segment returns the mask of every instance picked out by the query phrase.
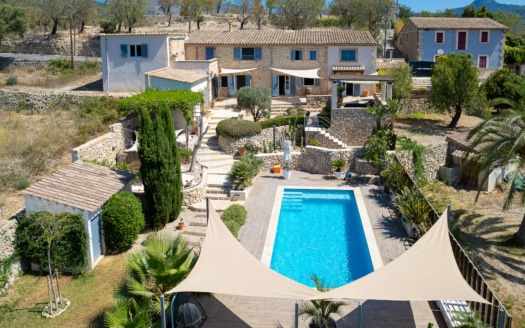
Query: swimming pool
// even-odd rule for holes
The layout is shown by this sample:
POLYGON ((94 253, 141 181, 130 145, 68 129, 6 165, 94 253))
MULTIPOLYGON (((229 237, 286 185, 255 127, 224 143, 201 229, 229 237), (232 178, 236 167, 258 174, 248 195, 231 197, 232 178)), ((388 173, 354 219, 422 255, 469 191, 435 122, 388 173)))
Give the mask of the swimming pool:
POLYGON ((360 278, 383 265, 372 229, 360 191, 356 188, 343 188, 335 189, 309 188, 279 187, 277 193, 263 253, 262 261, 276 271, 307 286, 314 287, 311 277, 315 274, 328 286, 338 287, 360 278))

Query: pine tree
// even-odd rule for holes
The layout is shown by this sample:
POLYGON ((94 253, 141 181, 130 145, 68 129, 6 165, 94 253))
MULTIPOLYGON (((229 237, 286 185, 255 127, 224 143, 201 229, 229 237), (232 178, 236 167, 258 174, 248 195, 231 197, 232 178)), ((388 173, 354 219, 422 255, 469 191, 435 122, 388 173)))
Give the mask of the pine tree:
POLYGON ((145 195, 148 205, 148 223, 155 229, 159 229, 164 228, 165 224, 176 219, 180 213, 182 205, 182 183, 180 163, 180 157, 174 133, 174 129, 169 109, 166 105, 162 105, 156 109, 156 117, 152 121, 149 111, 142 109, 140 117, 139 138, 139 156, 141 163, 140 171, 144 186, 145 195))

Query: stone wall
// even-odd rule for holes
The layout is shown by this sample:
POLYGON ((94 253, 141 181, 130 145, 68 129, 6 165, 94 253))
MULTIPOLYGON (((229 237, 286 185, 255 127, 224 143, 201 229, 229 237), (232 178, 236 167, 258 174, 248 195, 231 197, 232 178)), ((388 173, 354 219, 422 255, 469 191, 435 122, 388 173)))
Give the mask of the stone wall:
MULTIPOLYGON (((22 218, 25 214, 25 209, 22 209, 16 214, 11 217, 7 220, 0 221, 0 260, 4 260, 12 256, 15 252, 14 242, 15 234, 16 229, 18 220, 22 218)), ((0 285, 0 295, 2 295, 7 289, 20 275, 22 271, 21 265, 19 261, 15 261, 8 270, 7 284, 3 286, 0 285)))
POLYGON ((306 98, 306 109, 312 111, 321 110, 323 106, 327 104, 328 105, 330 106, 331 102, 331 95, 307 95, 306 98))
POLYGON ((412 99, 408 100, 404 99, 400 100, 400 107, 399 114, 408 115, 416 112, 427 113, 427 114, 440 113, 435 107, 431 106, 427 98, 419 98, 417 99, 412 99))
MULTIPOLYGON (((48 39, 48 37, 43 38, 42 36, 35 36, 20 41, 2 40, 0 47, 0 52, 3 53, 39 54, 58 55, 67 57, 71 55, 70 40, 60 40, 48 39)), ((100 40, 99 36, 87 41, 76 40, 75 45, 75 55, 77 56, 100 57, 100 40)))
MULTIPOLYGON (((439 168, 446 164, 448 143, 443 141, 442 143, 425 148, 423 152, 423 161, 424 173, 427 180, 431 180, 438 179, 439 168)), ((410 176, 414 177, 414 172, 413 157, 411 152, 407 151, 399 151, 395 153, 400 164, 404 167, 406 171, 410 176)))
POLYGON ((109 132, 80 146, 73 149, 72 152, 72 162, 79 160, 92 160, 101 161, 105 159, 109 160, 111 163, 115 163, 117 155, 123 152, 126 148, 130 146, 131 141, 132 131, 138 124, 138 116, 133 115, 120 122, 109 126, 109 132))
MULTIPOLYGON (((263 149, 265 143, 268 149, 268 146, 273 143, 273 129, 271 128, 269 129, 264 129, 261 133, 254 136, 249 137, 245 137, 240 139, 224 136, 219 136, 218 140, 219 148, 224 152, 228 154, 235 154, 240 146, 244 146, 247 142, 251 142, 263 149)), ((284 140, 284 133, 287 127, 285 126, 276 127, 276 144, 282 144, 284 140)))
POLYGON ((208 168, 205 166, 201 166, 201 170, 202 178, 199 184, 190 188, 185 188, 181 191, 183 191, 183 199, 182 206, 189 206, 193 204, 197 203, 206 199, 207 181, 207 174, 208 168))
MULTIPOLYGON (((344 142, 348 145, 353 145, 360 146, 364 145, 368 138, 372 133, 373 128, 376 124, 374 118, 367 112, 365 108, 331 108, 331 126, 327 131, 333 136, 344 142)), ((390 118, 386 117, 384 119, 384 123, 388 122, 390 118)))
POLYGON ((307 146, 304 153, 300 155, 296 169, 302 171, 314 174, 330 174, 334 171, 331 164, 334 159, 341 158, 348 162, 348 166, 343 169, 343 171, 355 169, 355 157, 362 157, 364 149, 362 147, 343 149, 337 150, 311 146, 307 146))
POLYGON ((60 93, 53 93, 49 92, 39 93, 32 93, 10 90, 4 90, 0 89, 0 97, 1 101, 0 110, 4 109, 13 110, 30 110, 40 112, 49 107, 53 106, 61 108, 67 108, 82 103, 85 98, 93 98, 93 96, 88 96, 60 93))
MULTIPOLYGON (((277 153, 260 153, 255 156, 263 160, 264 164, 260 171, 270 172, 275 165, 280 165, 282 169, 284 162, 283 158, 284 152, 277 153)), ((297 170, 298 164, 300 158, 303 153, 299 152, 291 152, 291 161, 292 169, 297 170)))
MULTIPOLYGON (((34 60, 9 57, 0 57, 0 71, 8 67, 17 67, 28 68, 30 67, 38 70, 47 68, 50 60, 42 60, 32 59, 34 60)), ((84 63, 84 60, 77 60, 74 62, 76 69, 80 69, 84 63)), ((101 61, 98 61, 98 69, 100 72, 102 68, 101 65, 101 61)), ((68 60, 70 58, 65 58, 68 60)))

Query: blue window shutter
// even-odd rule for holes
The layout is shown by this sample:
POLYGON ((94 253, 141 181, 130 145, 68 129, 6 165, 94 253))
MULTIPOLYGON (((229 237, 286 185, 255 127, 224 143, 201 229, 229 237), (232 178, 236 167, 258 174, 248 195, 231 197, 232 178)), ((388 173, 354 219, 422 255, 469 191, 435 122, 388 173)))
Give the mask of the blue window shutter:
POLYGON ((234 48, 234 52, 233 54, 234 60, 241 60, 241 48, 234 48))
POLYGON ((293 62, 295 59, 295 51, 293 50, 291 50, 290 58, 293 62))
POLYGON ((299 50, 298 53, 298 60, 302 60, 302 50, 299 50))
POLYGON ((360 96, 360 84, 354 84, 354 86, 353 90, 354 96, 360 96))
POLYGON ((314 79, 314 85, 316 86, 320 86, 320 79, 314 79))
POLYGON ((290 76, 290 95, 295 97, 296 93, 295 76, 290 76))
POLYGON ((315 50, 311 50, 310 53, 310 60, 314 61, 317 60, 316 55, 317 54, 315 50))
POLYGON ((229 96, 233 96, 234 94, 234 80, 233 75, 229 75, 228 78, 228 94, 229 96))
POLYGON ((121 56, 124 58, 128 57, 128 45, 126 44, 121 44, 120 47, 121 52, 121 56))
POLYGON ((279 91, 278 76, 276 75, 272 75, 272 96, 277 96, 279 95, 279 91))
POLYGON ((298 80, 298 85, 299 87, 303 87, 304 83, 304 79, 301 77, 299 77, 298 80))
POLYGON ((350 59, 348 60, 352 61, 356 61, 356 52, 355 50, 351 50, 350 52, 349 50, 349 55, 350 59))
POLYGON ((146 58, 148 57, 148 53, 147 44, 143 44, 141 45, 142 57, 146 58))
POLYGON ((252 76, 250 75, 246 75, 246 86, 251 86, 251 84, 252 76))
POLYGON ((214 54, 214 48, 212 47, 206 47, 206 60, 209 60, 214 58, 215 57, 214 54))
POLYGON ((254 59, 257 60, 262 60, 262 48, 258 47, 254 49, 254 59))

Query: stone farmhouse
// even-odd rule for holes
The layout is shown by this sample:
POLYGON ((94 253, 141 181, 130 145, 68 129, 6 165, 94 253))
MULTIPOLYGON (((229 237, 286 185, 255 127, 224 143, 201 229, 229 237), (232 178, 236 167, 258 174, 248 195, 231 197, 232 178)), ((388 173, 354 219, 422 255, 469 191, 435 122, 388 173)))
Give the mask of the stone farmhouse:
POLYGON ((507 27, 489 18, 411 17, 402 29, 396 42, 396 47, 409 62, 417 62, 422 61, 435 62, 438 57, 449 53, 462 52, 471 54, 478 69, 481 78, 486 77, 496 70, 503 68, 505 39, 507 27))
MULTIPOLYGON (((334 90, 333 84, 329 78, 332 74, 355 75, 369 75, 377 72, 376 61, 376 42, 368 31, 335 30, 315 31, 259 30, 232 30, 231 23, 229 29, 222 31, 196 31, 186 35, 161 33, 135 34, 101 34, 101 51, 104 92, 141 92, 150 87, 160 89, 183 89, 203 92, 206 106, 215 98, 233 96, 236 90, 244 86, 263 86, 271 88, 273 96, 298 96, 327 94, 334 90)), ((345 95, 361 95, 367 90, 373 91, 374 83, 345 83, 341 81, 339 85, 346 85, 345 95)))

